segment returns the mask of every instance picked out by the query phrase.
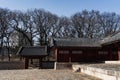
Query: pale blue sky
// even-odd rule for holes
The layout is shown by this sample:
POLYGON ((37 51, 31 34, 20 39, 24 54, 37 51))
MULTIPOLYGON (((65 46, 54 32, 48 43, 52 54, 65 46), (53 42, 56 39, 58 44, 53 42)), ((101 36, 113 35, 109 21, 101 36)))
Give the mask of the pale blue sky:
POLYGON ((7 8, 13 10, 19 10, 26 11, 28 9, 40 8, 41 10, 41 8, 51 12, 58 15, 59 16, 68 16, 68 17, 72 15, 77 12, 79 12, 86 9, 87 10, 99 10, 101 12, 117 12, 115 13, 120 14, 120 0, 0 0, 0 7, 3 8, 7 8))

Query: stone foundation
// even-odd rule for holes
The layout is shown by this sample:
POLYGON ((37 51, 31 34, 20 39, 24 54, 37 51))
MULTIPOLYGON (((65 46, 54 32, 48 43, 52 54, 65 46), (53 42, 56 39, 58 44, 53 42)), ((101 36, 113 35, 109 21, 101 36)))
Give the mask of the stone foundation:
POLYGON ((120 64, 120 61, 105 61, 106 64, 120 64))
POLYGON ((64 69, 72 69, 72 63, 67 63, 55 62, 54 67, 55 70, 64 69))
POLYGON ((9 61, 11 62, 7 61, 3 61, 5 62, 0 62, 0 70, 5 70, 18 69, 25 69, 25 66, 23 61, 9 61))
POLYGON ((87 66, 83 65, 85 66, 81 65, 73 65, 72 67, 74 71, 78 69, 80 69, 80 72, 93 76, 100 78, 103 80, 120 80, 120 71, 110 70, 103 69, 94 67, 87 66))

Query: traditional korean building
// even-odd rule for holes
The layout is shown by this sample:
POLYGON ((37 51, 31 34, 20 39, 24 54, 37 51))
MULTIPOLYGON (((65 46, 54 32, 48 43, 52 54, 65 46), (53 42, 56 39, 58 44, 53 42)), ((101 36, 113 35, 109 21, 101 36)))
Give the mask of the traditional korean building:
MULTIPOLYGON (((54 38, 50 39, 50 45, 49 43, 50 49, 52 49, 53 50, 55 59, 55 62, 98 62, 112 60, 112 61, 115 60, 120 60, 120 32, 113 34, 105 38, 101 39, 96 39, 80 38, 54 38)), ((40 59, 41 62, 43 58, 47 56, 47 50, 45 46, 40 46, 42 47, 23 47, 18 51, 19 55, 25 58, 25 68, 27 69, 28 67, 29 59, 40 59)))
POLYGON ((55 61, 58 62, 96 62, 110 60, 120 60, 120 32, 113 34, 105 38, 100 40, 99 39, 95 39, 79 38, 54 38, 52 39, 50 44, 52 47, 54 51, 55 55, 55 61))
POLYGON ((29 65, 29 60, 32 59, 39 59, 39 68, 43 67, 42 66, 42 59, 47 56, 47 47, 45 46, 42 46, 38 47, 21 47, 18 52, 18 53, 20 56, 21 57, 25 58, 25 69, 28 69, 29 65))

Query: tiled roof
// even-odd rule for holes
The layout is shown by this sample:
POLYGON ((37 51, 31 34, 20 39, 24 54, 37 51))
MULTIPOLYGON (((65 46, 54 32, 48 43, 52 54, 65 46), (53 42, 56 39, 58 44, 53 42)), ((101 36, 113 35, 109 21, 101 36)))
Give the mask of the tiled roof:
POLYGON ((24 47, 20 48, 20 50, 18 52, 19 55, 24 56, 40 56, 47 55, 47 47, 45 46, 41 46, 39 47, 24 47))
POLYGON ((83 47, 100 47, 101 46, 99 41, 96 39, 80 38, 54 38, 53 40, 53 44, 51 45, 56 46, 69 46, 72 47, 70 46, 83 47))
POLYGON ((107 37, 103 38, 103 40, 101 40, 101 44, 104 44, 102 45, 107 44, 111 44, 115 42, 119 42, 120 40, 120 31, 118 32, 117 32, 107 37))
POLYGON ((82 38, 54 38, 49 42, 51 42, 50 45, 55 46, 69 46, 84 47, 101 47, 103 45, 107 45, 112 44, 116 42, 120 42, 120 31, 117 32, 102 39, 96 39, 82 38))

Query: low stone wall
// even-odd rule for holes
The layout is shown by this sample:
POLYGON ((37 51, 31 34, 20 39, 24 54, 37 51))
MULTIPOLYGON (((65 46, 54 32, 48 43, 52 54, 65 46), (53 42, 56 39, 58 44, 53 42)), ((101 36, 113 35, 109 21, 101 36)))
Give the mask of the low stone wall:
POLYGON ((18 69, 24 69, 25 67, 25 65, 23 61, 9 61, 11 62, 7 61, 2 61, 4 62, 0 62, 0 70, 5 70, 18 69))
MULTIPOLYGON (((43 61, 41 65, 42 69, 54 69, 54 61, 43 61)), ((39 62, 33 62, 33 64, 29 63, 29 69, 39 68, 39 62)))
POLYGON ((79 69, 80 72, 93 76, 100 78, 104 80, 120 80, 120 71, 108 70, 94 67, 87 66, 83 65, 85 66, 79 65, 73 65, 72 67, 74 71, 79 69))
POLYGON ((54 61, 47 61, 49 62, 45 61, 47 62, 42 62, 42 68, 45 69, 54 69, 54 61))
POLYGON ((120 64, 120 61, 105 61, 105 64, 120 64))
POLYGON ((67 63, 55 62, 54 67, 55 70, 64 69, 72 69, 72 63, 67 63))
POLYGON ((104 80, 120 80, 120 76, 119 76, 115 74, 116 72, 109 70, 100 69, 96 68, 88 67, 86 68, 82 68, 81 71, 82 73, 86 73, 86 74, 94 76, 100 78, 104 80))

